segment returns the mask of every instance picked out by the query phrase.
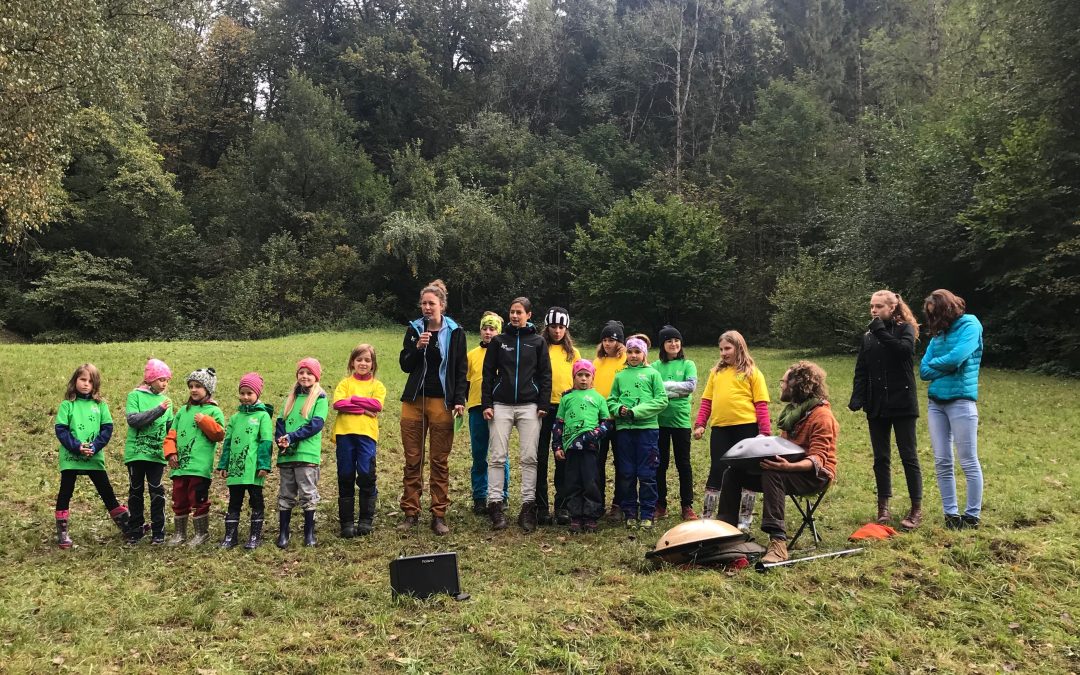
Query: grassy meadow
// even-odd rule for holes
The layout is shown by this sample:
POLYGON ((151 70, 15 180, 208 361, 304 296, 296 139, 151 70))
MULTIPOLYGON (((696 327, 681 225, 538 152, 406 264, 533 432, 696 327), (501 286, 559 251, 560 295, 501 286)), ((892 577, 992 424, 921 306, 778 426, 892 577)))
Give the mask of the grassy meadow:
MULTIPOLYGON (((396 533, 401 477, 397 398, 405 381, 396 363, 400 330, 302 335, 258 342, 156 343, 45 346, 0 344, 0 672, 25 672, 532 672, 678 673, 697 672, 1067 673, 1080 671, 1080 486, 1073 466, 1080 454, 1075 425, 1080 419, 1080 382, 985 369, 981 385, 980 453, 986 478, 984 525, 978 532, 944 530, 924 420, 919 426, 928 518, 919 531, 870 545, 864 555, 809 563, 763 575, 748 571, 649 569, 642 556, 677 519, 671 516, 651 535, 637 539, 613 524, 594 536, 571 537, 555 526, 525 536, 516 526, 497 534, 471 512, 467 431, 454 440, 449 537, 435 538, 425 516, 417 534, 396 533), (124 401, 150 356, 164 359, 175 371, 169 395, 179 404, 185 399, 184 374, 210 364, 219 372, 218 398, 227 416, 236 410, 236 382, 246 370, 259 370, 268 381, 263 399, 280 406, 300 356, 319 357, 328 389, 343 376, 348 351, 359 340, 375 343, 390 401, 381 419, 379 512, 373 536, 345 541, 337 538, 336 487, 332 439, 325 433, 318 548, 274 548, 276 479, 267 481, 268 541, 256 552, 217 550, 227 496, 223 480, 213 481, 212 544, 197 550, 123 545, 87 479, 81 477, 71 508, 72 551, 55 547, 53 512, 59 478, 53 417, 74 366, 89 359, 104 370, 104 392, 117 422, 107 467, 122 502, 128 483, 122 466, 124 401), (463 586, 472 600, 391 601, 387 565, 396 555, 457 550, 463 586)), ((874 516, 875 494, 865 417, 846 411, 854 358, 823 358, 841 428, 839 479, 819 511, 825 551, 844 547, 847 535, 874 516)), ((771 387, 798 353, 756 349, 755 356, 771 387)), ((908 504, 898 458, 893 454, 894 510, 901 517, 908 504)), ((694 443, 695 482, 700 493, 709 464, 705 440, 694 443)), ((688 349, 702 372, 715 360, 715 348, 688 349)), ((516 517, 518 478, 514 460, 511 506, 516 517)), ((677 480, 672 466, 668 490, 677 497, 677 480)), ((240 533, 247 536, 246 504, 240 533)))

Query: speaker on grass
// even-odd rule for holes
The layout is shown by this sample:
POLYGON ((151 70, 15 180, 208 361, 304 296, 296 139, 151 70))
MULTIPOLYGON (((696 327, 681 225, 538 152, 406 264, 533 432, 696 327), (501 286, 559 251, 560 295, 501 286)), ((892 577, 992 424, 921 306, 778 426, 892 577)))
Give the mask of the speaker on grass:
POLYGON ((390 575, 392 594, 395 599, 400 595, 409 595, 419 598, 426 598, 439 593, 446 593, 458 600, 468 599, 469 595, 461 591, 456 551, 412 556, 402 556, 390 562, 390 575))

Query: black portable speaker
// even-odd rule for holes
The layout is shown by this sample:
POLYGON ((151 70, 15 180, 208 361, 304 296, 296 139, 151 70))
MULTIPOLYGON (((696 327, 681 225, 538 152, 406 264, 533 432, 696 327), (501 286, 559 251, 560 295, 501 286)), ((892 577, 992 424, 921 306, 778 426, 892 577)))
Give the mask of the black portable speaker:
POLYGON ((390 575, 392 595, 395 599, 400 594, 411 595, 418 598, 426 598, 437 593, 446 593, 458 600, 466 600, 470 595, 461 592, 456 552, 448 552, 402 557, 390 561, 390 575))

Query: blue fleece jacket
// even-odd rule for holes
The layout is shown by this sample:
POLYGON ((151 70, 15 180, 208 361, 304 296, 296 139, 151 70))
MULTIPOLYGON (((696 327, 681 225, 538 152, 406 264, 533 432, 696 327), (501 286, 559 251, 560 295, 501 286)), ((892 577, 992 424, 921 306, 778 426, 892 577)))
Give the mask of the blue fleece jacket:
POLYGON ((978 397, 978 378, 983 349, 982 325, 974 315, 964 313, 945 331, 931 339, 920 365, 920 376, 922 380, 929 381, 928 396, 932 399, 943 401, 962 399, 976 401, 978 397))

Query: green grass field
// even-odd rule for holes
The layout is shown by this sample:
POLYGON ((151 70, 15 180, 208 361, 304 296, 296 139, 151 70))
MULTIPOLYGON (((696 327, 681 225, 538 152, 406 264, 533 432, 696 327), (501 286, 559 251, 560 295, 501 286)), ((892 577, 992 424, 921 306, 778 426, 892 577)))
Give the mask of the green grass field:
MULTIPOLYGON (((928 518, 920 531, 870 545, 864 556, 821 561, 763 575, 748 571, 649 569, 642 556, 675 518, 661 522, 655 534, 637 540, 615 525, 594 536, 570 537, 559 527, 525 535, 514 527, 494 535, 470 510, 468 437, 459 433, 452 458, 451 536, 438 540, 425 526, 404 538, 395 531, 401 476, 397 397, 405 380, 397 366, 398 330, 306 335, 258 342, 73 345, 0 345, 0 551, 0 672, 535 672, 1062 672, 1080 672, 1080 511, 1075 463, 1080 456, 1078 382, 988 369, 982 377, 980 451, 987 482, 982 530, 954 532, 944 530, 924 421, 919 426, 928 518), (105 394, 118 421, 113 443, 107 448, 110 474, 123 502, 128 484, 122 464, 123 402, 151 355, 168 361, 177 377, 169 391, 178 404, 184 400, 183 374, 210 364, 220 373, 218 398, 228 416, 236 409, 235 386, 243 372, 258 369, 268 380, 264 399, 279 405, 291 383, 296 359, 312 354, 321 360, 328 389, 342 376, 349 349, 360 340, 376 344, 391 400, 381 422, 379 518, 372 537, 345 541, 337 538, 336 491, 332 442, 325 434, 318 548, 280 551, 269 542, 257 551, 124 546, 87 479, 81 479, 72 504, 73 551, 55 549, 53 511, 59 476, 52 419, 74 366, 89 359, 103 369, 105 394), (457 550, 463 583, 472 600, 390 601, 388 564, 396 555, 457 550)), ((824 357, 841 430, 839 480, 819 512, 826 550, 844 547, 847 535, 874 516, 875 498, 865 419, 846 410, 854 359, 824 357)), ((798 353, 757 350, 755 355, 771 387, 798 353)), ((211 535, 220 540, 226 489, 215 479, 211 535)), ((694 443, 695 482, 701 490, 708 466, 707 445, 694 443)), ((897 457, 893 471, 897 513, 908 506, 897 457)), ((715 360, 715 348, 695 348, 688 351, 702 371, 715 360)), ((277 492, 273 477, 266 488, 269 506, 277 492)))

